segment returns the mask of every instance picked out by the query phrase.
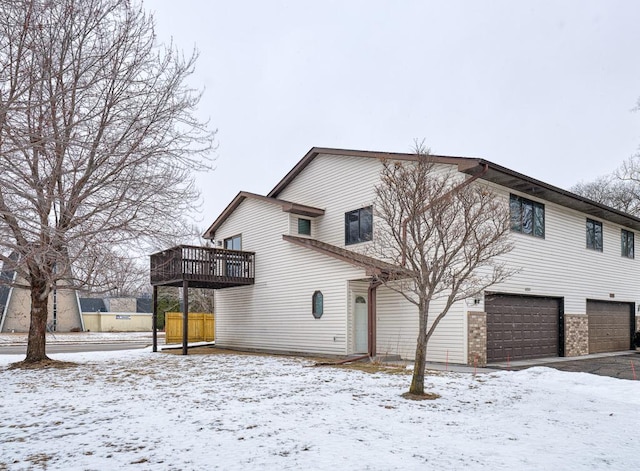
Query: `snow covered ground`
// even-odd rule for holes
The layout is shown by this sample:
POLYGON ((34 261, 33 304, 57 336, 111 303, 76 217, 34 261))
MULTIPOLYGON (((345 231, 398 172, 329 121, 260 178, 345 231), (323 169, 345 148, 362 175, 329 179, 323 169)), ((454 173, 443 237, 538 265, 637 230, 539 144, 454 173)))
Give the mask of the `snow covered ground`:
POLYGON ((435 401, 410 401, 399 396, 408 388, 410 377, 402 374, 372 373, 328 367, 310 367, 309 359, 228 354, 179 356, 152 352, 147 350, 51 355, 55 358, 79 363, 78 367, 60 370, 9 370, 5 367, 23 356, 0 356, 0 470, 105 470, 109 469, 172 470, 218 469, 222 470, 287 469, 332 470, 340 469, 403 470, 611 470, 636 469, 640 453, 640 382, 539 368, 524 371, 481 374, 441 373, 428 377, 428 389, 443 396, 435 401))
MULTIPOLYGON (((65 332, 59 333, 48 333, 46 340, 47 344, 52 343, 99 343, 125 341, 135 341, 147 339, 152 339, 152 332, 79 332, 75 333, 65 332)), ((28 333, 0 333, 0 345, 7 344, 26 344, 28 333)), ((157 336, 164 338, 164 332, 159 332, 157 336)))

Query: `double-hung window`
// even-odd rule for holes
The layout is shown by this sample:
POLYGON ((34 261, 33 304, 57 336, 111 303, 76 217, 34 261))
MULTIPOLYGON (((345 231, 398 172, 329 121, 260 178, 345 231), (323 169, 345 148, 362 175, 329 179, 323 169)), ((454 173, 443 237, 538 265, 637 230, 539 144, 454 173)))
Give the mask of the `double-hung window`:
POLYGON ((372 240, 373 222, 372 206, 367 207, 345 213, 345 245, 355 244, 372 240))
POLYGON ((621 256, 633 259, 634 257, 634 233, 623 229, 621 231, 621 256))
POLYGON ((603 239, 602 222, 594 220, 587 218, 586 223, 586 247, 589 249, 602 252, 603 250, 603 239))
POLYGON ((511 229, 513 231, 541 238, 545 238, 545 208, 544 204, 537 202, 516 195, 510 194, 510 207, 511 229))

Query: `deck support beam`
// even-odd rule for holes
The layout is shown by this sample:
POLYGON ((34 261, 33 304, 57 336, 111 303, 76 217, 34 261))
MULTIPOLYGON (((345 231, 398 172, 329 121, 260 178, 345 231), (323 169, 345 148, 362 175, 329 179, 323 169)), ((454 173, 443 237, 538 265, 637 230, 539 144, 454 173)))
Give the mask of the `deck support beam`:
POLYGON ((156 353, 158 348, 157 335, 157 321, 158 299, 158 287, 154 285, 153 287, 152 304, 152 339, 153 337, 152 346, 153 344, 152 351, 156 353))
POLYGON ((182 311, 183 317, 183 328, 182 351, 182 355, 188 355, 188 324, 189 304, 188 291, 189 283, 186 279, 183 282, 183 307, 182 311))

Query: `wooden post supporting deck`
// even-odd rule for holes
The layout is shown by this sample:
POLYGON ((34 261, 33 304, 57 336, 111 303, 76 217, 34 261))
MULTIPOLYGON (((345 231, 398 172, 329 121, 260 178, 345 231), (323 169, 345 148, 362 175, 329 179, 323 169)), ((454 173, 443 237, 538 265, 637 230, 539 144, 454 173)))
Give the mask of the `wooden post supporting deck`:
POLYGON ((153 288, 152 314, 152 330, 153 346, 152 351, 157 353, 157 320, 158 298, 158 287, 154 285, 153 288))
POLYGON ((188 355, 188 315, 189 311, 188 304, 188 288, 189 284, 187 280, 183 280, 183 330, 182 355, 188 355))

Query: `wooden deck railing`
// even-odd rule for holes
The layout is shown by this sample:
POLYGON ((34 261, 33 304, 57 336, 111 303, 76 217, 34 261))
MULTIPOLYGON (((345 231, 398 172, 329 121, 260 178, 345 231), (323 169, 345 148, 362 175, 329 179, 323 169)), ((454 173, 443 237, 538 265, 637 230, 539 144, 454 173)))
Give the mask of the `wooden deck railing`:
POLYGON ((179 286, 184 281, 188 281, 193 287, 202 287, 219 288, 254 284, 255 272, 254 260, 256 253, 216 248, 181 245, 150 255, 150 276, 152 285, 168 285, 179 286))

